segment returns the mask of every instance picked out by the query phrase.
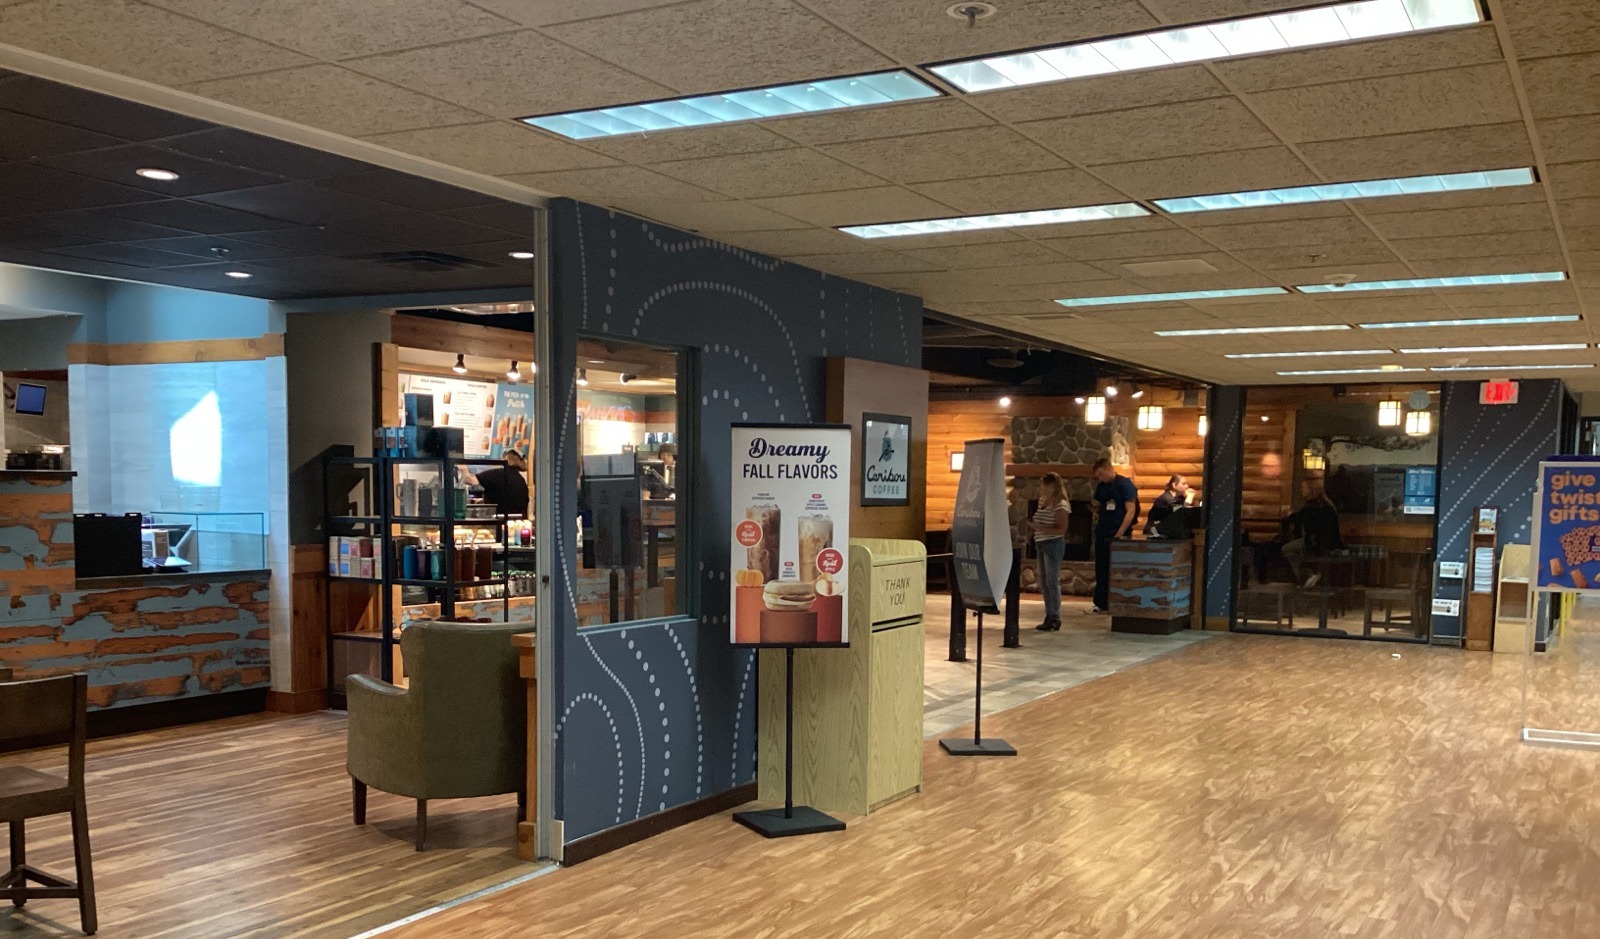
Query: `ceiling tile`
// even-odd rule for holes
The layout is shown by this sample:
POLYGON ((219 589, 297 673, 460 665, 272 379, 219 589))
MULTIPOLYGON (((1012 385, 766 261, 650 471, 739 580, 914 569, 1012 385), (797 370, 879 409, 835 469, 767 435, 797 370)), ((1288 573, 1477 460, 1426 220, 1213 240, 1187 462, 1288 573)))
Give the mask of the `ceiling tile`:
POLYGON ((919 184, 911 187, 964 213, 983 214, 1103 204, 1127 201, 1120 192, 1081 170, 1068 168, 1041 172, 979 177, 919 184))
POLYGON ((109 262, 144 268, 171 267, 198 263, 198 259, 187 255, 147 247, 124 244, 106 243, 64 247, 51 249, 48 253, 69 257, 109 262))
POLYGON ((630 201, 718 201, 722 198, 715 193, 640 167, 618 166, 589 169, 579 169, 556 172, 512 175, 505 178, 513 182, 531 186, 542 191, 555 193, 601 205, 617 206, 630 201))
MULTIPOLYGON (((635 199, 629 203, 629 209, 636 214, 692 231, 736 232, 745 230, 776 234, 774 230, 804 228, 804 223, 764 208, 747 203, 734 201, 676 201, 635 199)), ((834 232, 840 237, 850 237, 834 232)), ((819 249, 815 253, 825 253, 819 249)))
POLYGON ((310 60, 296 53, 130 0, 41 0, 0 7, 0 34, 8 44, 160 84, 177 85, 301 64, 310 60))
POLYGON ((1185 225, 1198 230, 1233 225, 1248 225, 1288 221, 1337 218, 1352 216, 1345 202, 1329 202, 1205 212, 1188 214, 1183 217, 1185 225))
POLYGON ((276 0, 267 12, 258 0, 145 0, 145 2, 315 57, 331 60, 396 50, 515 29, 517 24, 461 0, 386 0, 378 5, 366 0, 276 0))
POLYGON ((463 124, 481 120, 480 115, 331 64, 319 64, 261 74, 221 79, 184 86, 187 92, 354 137, 438 125, 463 124))
POLYGON ((1545 173, 1545 180, 1558 200, 1589 196, 1600 196, 1600 160, 1559 164, 1548 167, 1545 173))
POLYGON ((1255 92, 1416 72, 1447 67, 1502 62, 1502 55, 1492 23, 1474 27, 1395 37, 1374 41, 1296 50, 1280 54, 1249 57, 1215 63, 1214 68, 1236 91, 1255 92))
POLYGON ((1001 90, 971 97, 973 103, 1001 120, 1016 122, 1140 108, 1154 105, 1226 96, 1230 93, 1205 66, 1195 65, 1128 74, 1116 74, 1021 88, 1001 90))
POLYGON ((1536 119, 1600 113, 1600 52, 1525 61, 1521 63, 1521 71, 1530 107, 1536 119))
POLYGON ((1288 148, 1277 146, 1248 150, 1129 162, 1098 166, 1096 172, 1114 186, 1139 199, 1183 196, 1307 184, 1321 181, 1288 148))
POLYGON ((37 165, 145 190, 151 198, 180 197, 282 182, 282 177, 247 170, 143 145, 128 145, 93 151, 49 157, 33 161, 37 165), (140 168, 161 168, 180 174, 178 180, 156 181, 137 176, 135 171, 140 168))
POLYGON ((1042 143, 1079 162, 1090 165, 1258 147, 1276 143, 1276 138, 1235 98, 1218 98, 1113 112, 1024 123, 1018 127, 1042 143))
POLYGON ((1375 239, 1362 242, 1347 242, 1310 245, 1239 249, 1231 252, 1240 260, 1259 270, 1274 272, 1311 266, 1325 267, 1383 263, 1396 260, 1394 253, 1375 239))
MULTIPOLYGON (((1299 266, 1286 266, 1271 268, 1271 277, 1285 286, 1325 283, 1332 276, 1354 275, 1358 280, 1374 280, 1407 278, 1417 276, 1409 266, 1397 260, 1362 263, 1348 263, 1337 260, 1307 261, 1302 255, 1299 266)), ((1261 258, 1256 266, 1262 267, 1269 258, 1261 258)))
POLYGON ((132 242, 132 246, 161 250, 191 257, 197 261, 230 261, 243 262, 291 256, 294 249, 252 243, 235 239, 204 235, 185 235, 181 236, 132 242))
POLYGON ((787 257, 804 254, 841 253, 847 251, 873 251, 875 247, 872 242, 841 233, 832 229, 802 228, 789 230, 754 230, 748 231, 722 230, 708 231, 709 235, 753 250, 780 257, 787 257))
POLYGON ((780 197, 754 200, 757 205, 821 226, 839 226, 891 221, 946 217, 953 214, 950 208, 934 200, 900 187, 886 186, 867 189, 780 197))
POLYGON ((1144 30, 1158 25, 1158 21, 1135 0, 1075 0, 1067 4, 1056 0, 1008 0, 999 13, 970 26, 963 20, 951 18, 944 12, 948 4, 923 0, 807 0, 808 5, 855 35, 901 60, 925 63, 994 53, 999 51, 1144 30))
POLYGON ((544 215, 531 206, 497 200, 484 204, 458 209, 447 210, 441 213, 446 217, 455 218, 481 225, 500 229, 512 235, 525 237, 538 235, 544 231, 544 215))
POLYGON ((1477 127, 1458 128, 1355 139, 1307 143, 1299 148, 1307 160, 1330 179, 1353 180, 1438 173, 1467 172, 1485 169, 1534 165, 1525 127, 1519 122, 1477 127))
MULTIPOLYGON (((1504 254, 1471 258, 1448 258, 1412 261, 1411 265, 1420 277, 1469 276, 1483 274, 1523 272, 1533 270, 1564 269, 1564 261, 1559 255, 1553 256, 1548 254, 1516 255, 1504 254)), ((1449 291, 1451 304, 1460 306, 1462 302, 1499 306, 1505 302, 1505 298, 1492 304, 1487 296, 1469 296, 1481 288, 1474 288, 1449 291), (1456 293, 1461 295, 1461 301, 1455 299, 1456 293)), ((1519 285, 1510 298, 1525 302, 1537 299, 1529 289, 1540 285, 1519 285)), ((1570 290, 1570 284, 1551 284, 1557 291, 1564 293, 1570 290)))
POLYGON ((790 0, 696 0, 667 8, 656 8, 549 27, 546 32, 566 43, 685 93, 718 91, 860 73, 894 67, 894 63, 855 38, 790 0))
POLYGON ((1496 124, 1520 119, 1520 110, 1504 63, 1262 92, 1249 97, 1271 127, 1291 142, 1301 142, 1381 136, 1474 125, 1496 124))
POLYGON ((448 43, 347 61, 346 66, 389 82, 494 116, 514 118, 669 97, 673 91, 531 30, 448 43))
MULTIPOLYGON (((105 215, 147 225, 208 234, 220 234, 292 227, 293 223, 287 221, 188 200, 169 199, 160 201, 112 207, 105 210, 105 215)), ((161 237, 161 230, 142 236, 148 238, 161 237)))
POLYGON ((629 12, 678 3, 682 0, 473 0, 475 5, 528 26, 540 26, 629 12))
POLYGON ((1539 267, 1547 270, 1552 263, 1557 269, 1564 265, 1559 243, 1553 230, 1546 230, 1395 240, 1389 243, 1402 259, 1413 261, 1490 257, 1509 255, 1542 255, 1547 258, 1539 267))
POLYGON ((615 160, 521 124, 507 121, 483 123, 406 131, 364 137, 366 142, 453 166, 491 175, 506 175, 614 165, 615 160))
POLYGON ((1368 216, 1370 224, 1384 237, 1401 239, 1475 235, 1502 232, 1549 230, 1552 226, 1549 209, 1544 202, 1498 207, 1474 207, 1410 213, 1388 213, 1368 216))
POLYGON ((1564 226, 1591 226, 1600 225, 1600 198, 1591 197, 1557 202, 1557 210, 1564 226))
POLYGON ((1369 217, 1393 214, 1405 214, 1464 208, 1504 208, 1510 212, 1518 211, 1511 207, 1536 203, 1545 204, 1546 192, 1539 185, 1484 190, 1434 193, 1360 200, 1350 204, 1360 208, 1361 214, 1369 217))
POLYGON ((159 196, 138 188, 56 170, 34 164, 15 163, 6 166, 3 171, 7 187, 19 192, 48 193, 51 204, 67 208, 99 207, 157 200, 159 196))
POLYGON ((1065 166, 1065 162, 1008 128, 996 126, 937 132, 908 137, 835 144, 822 147, 825 152, 889 179, 910 183, 963 178, 973 175, 975 168, 981 167, 986 175, 992 175, 1053 169, 1065 166))
POLYGON ((24 160, 97 148, 117 146, 124 143, 122 139, 62 124, 8 111, 0 110, 0 160, 24 160))
POLYGON ((1542 120, 1537 123, 1546 162, 1551 164, 1589 161, 1600 151, 1600 116, 1585 116, 1542 120))
POLYGON ((1600 50, 1600 7, 1591 0, 1503 0, 1502 5, 1516 55, 1524 59, 1535 57, 1600 50))
POLYGON ((922 260, 939 269, 975 268, 1061 262, 1061 256, 1041 244, 1019 240, 1014 242, 911 249, 904 250, 907 255, 922 260))
POLYGON ((949 97, 933 100, 920 100, 905 103, 811 115, 786 117, 762 122, 774 131, 802 144, 820 144, 903 136, 994 124, 989 118, 968 103, 968 98, 949 97))
POLYGON ((807 149, 788 149, 756 153, 710 157, 650 165, 652 170, 737 198, 755 198, 865 188, 880 184, 883 180, 816 151, 807 149))
POLYGON ((1348 216, 1306 220, 1293 220, 1224 226, 1206 227, 1202 236, 1223 249, 1283 247, 1337 243, 1370 242, 1375 240, 1371 230, 1357 218, 1348 216))
POLYGON ((1061 284, 1082 281, 1106 280, 1110 275, 1096 266, 1079 262, 1059 259, 1051 262, 978 269, 969 272, 969 276, 976 282, 1004 285, 1047 284, 1061 284))
POLYGON ((830 273, 846 276, 880 273, 896 273, 930 271, 935 268, 928 262, 891 251, 870 251, 807 255, 787 258, 795 263, 830 273))
POLYGON ((160 148, 191 155, 233 166, 299 179, 314 179, 342 175, 350 172, 353 161, 344 157, 232 128, 214 127, 208 130, 160 141, 160 148))
POLYGON ((1202 239, 1186 231, 1174 229, 1164 231, 1093 235, 1064 238, 1053 238, 1046 242, 1049 246, 1071 258, 1082 260, 1120 259, 1135 259, 1155 257, 1190 256, 1215 251, 1214 247, 1202 239))
POLYGON ((0 84, 0 108, 74 126, 103 135, 111 135, 133 141, 145 141, 202 130, 212 125, 164 110, 30 76, 15 75, 0 84))
POLYGON ((297 181, 196 197, 196 201, 308 225, 322 225, 334 222, 371 218, 403 212, 405 208, 388 202, 373 200, 323 187, 311 182, 297 181))
POLYGON ((628 162, 649 163, 785 149, 793 145, 767 127, 756 123, 716 125, 657 132, 648 132, 592 139, 583 143, 589 148, 628 162))

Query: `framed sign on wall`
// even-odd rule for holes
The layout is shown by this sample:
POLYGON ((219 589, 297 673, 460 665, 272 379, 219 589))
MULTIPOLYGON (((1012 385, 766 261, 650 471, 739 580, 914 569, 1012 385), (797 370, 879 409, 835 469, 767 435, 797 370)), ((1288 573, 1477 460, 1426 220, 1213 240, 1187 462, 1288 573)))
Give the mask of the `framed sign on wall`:
POLYGON ((862 423, 862 479, 860 505, 865 506, 908 506, 911 500, 910 455, 911 417, 865 412, 862 423))

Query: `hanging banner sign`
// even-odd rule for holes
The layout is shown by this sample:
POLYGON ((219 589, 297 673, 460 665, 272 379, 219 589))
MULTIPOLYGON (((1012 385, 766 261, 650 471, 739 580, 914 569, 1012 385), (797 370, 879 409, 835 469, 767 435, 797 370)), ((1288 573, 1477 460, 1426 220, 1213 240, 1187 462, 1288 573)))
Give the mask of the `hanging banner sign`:
POLYGON ((996 612, 1010 574, 1013 554, 1006 490, 1003 439, 966 441, 951 532, 956 578, 964 606, 971 611, 996 612))
POLYGON ((848 564, 852 429, 846 425, 798 425, 736 424, 732 426, 730 622, 732 643, 745 646, 848 646, 848 564))
POLYGON ((531 449, 534 421, 533 388, 519 384, 499 383, 494 399, 492 435, 489 442, 488 456, 493 459, 502 459, 507 450, 515 449, 525 458, 532 459, 531 449))
POLYGON ((1600 462, 1541 462, 1534 510, 1535 583, 1538 588, 1557 590, 1588 590, 1600 586, 1600 462))

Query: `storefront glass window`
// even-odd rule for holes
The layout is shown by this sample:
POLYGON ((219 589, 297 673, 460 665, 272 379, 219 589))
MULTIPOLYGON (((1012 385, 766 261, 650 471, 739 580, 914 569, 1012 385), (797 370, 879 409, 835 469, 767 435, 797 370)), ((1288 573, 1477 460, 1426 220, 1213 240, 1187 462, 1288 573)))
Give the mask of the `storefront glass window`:
POLYGON ((1437 504, 1438 422, 1439 399, 1437 386, 1404 386, 1260 388, 1247 392, 1241 501, 1241 526, 1235 629, 1251 631, 1424 642, 1429 636, 1437 504))
POLYGON ((576 424, 579 437, 578 498, 580 540, 576 605, 578 626, 597 626, 687 614, 688 580, 680 574, 680 562, 688 560, 680 520, 687 517, 692 465, 679 461, 682 423, 678 390, 680 361, 677 352, 630 344, 583 340, 578 345, 576 424))

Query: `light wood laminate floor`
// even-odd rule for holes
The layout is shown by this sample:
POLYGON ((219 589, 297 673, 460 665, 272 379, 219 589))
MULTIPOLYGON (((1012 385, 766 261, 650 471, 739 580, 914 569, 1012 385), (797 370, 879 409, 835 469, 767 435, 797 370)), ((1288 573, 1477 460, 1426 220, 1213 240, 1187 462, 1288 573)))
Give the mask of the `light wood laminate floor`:
POLYGON ((1325 939, 1336 936, 1411 939, 1590 939, 1600 934, 1600 753, 1527 747, 1517 742, 1521 659, 1441 648, 1268 637, 1223 636, 999 714, 984 725, 1022 751, 1015 759, 953 759, 925 745, 925 792, 866 818, 851 818, 847 832, 767 842, 723 814, 397 930, 393 939, 584 936, 607 937, 1076 937, 1160 939, 1325 939))
MULTIPOLYGON (((291 717, 260 715, 89 743, 87 782, 102 939, 342 939, 535 869, 515 856, 515 796, 430 803, 429 851, 413 851, 414 801, 371 790, 366 827, 351 824, 349 778, 344 774, 345 720, 341 711, 291 717)), ((80 935, 75 901, 31 901, 22 912, 0 903, 0 936, 52 937, 80 935)), ((71 876, 70 839, 66 816, 28 822, 30 863, 71 876)), ((52 769, 60 750, 0 756, 0 763, 52 769)))

